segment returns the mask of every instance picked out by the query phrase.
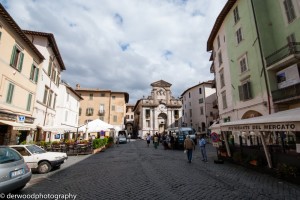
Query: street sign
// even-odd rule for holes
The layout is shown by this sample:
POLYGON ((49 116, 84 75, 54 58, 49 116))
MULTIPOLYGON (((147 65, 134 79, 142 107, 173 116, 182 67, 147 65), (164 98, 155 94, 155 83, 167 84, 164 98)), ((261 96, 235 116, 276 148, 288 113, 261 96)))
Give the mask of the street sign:
POLYGON ((25 122, 25 116, 18 116, 18 122, 23 123, 25 122))
POLYGON ((213 142, 218 142, 219 140, 219 135, 217 133, 213 132, 212 131, 211 135, 210 135, 213 142))

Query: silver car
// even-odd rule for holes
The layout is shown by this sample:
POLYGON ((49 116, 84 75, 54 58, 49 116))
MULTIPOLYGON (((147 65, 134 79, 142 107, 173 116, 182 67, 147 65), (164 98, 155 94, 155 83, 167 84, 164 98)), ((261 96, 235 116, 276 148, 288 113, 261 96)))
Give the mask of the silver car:
POLYGON ((17 191, 23 189, 28 182, 30 181, 32 174, 31 170, 24 161, 23 157, 15 150, 9 147, 5 146, 0 146, 0 193, 8 193, 13 191, 17 191))

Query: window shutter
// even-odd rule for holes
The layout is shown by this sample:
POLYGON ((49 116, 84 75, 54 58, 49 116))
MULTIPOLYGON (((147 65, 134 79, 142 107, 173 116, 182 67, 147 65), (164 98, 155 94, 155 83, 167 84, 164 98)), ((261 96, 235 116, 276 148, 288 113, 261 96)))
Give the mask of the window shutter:
POLYGON ((0 34, 0 38, 1 40, 2 33, 1 31, 0 34))
POLYGON ((39 68, 36 68, 35 79, 36 84, 38 81, 39 72, 39 68))
POLYGON ((31 106, 32 94, 29 94, 28 97, 27 106, 26 110, 29 111, 30 111, 31 106))
POLYGON ((13 66, 14 61, 16 53, 16 46, 14 46, 12 52, 10 63, 11 66, 13 66))
POLYGON ((30 76, 30 80, 33 80, 34 74, 34 64, 32 64, 31 69, 30 76))
POLYGON ((87 117, 89 112, 88 111, 88 107, 86 110, 86 113, 87 117))
POLYGON ((51 74, 52 63, 53 62, 49 61, 48 70, 48 76, 52 75, 51 74))
POLYGON ((243 89, 243 85, 239 86, 238 85, 239 95, 240 101, 243 101, 244 99, 243 89))
POLYGON ((248 82, 246 84, 246 91, 244 92, 247 92, 247 99, 251 99, 252 98, 251 89, 251 84, 252 83, 248 82))
POLYGON ((10 83, 9 86, 7 95, 6 102, 10 104, 12 102, 12 98, 14 89, 14 85, 10 83))
POLYGON ((20 72, 22 71, 22 67, 24 55, 25 54, 21 52, 20 55, 20 61, 18 65, 18 68, 20 72))

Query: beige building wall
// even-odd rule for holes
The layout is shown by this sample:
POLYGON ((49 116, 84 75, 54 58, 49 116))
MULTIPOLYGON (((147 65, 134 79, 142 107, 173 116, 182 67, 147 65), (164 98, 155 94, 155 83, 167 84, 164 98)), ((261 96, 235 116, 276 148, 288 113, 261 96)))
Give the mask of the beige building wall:
POLYGON ((124 128, 124 122, 126 111, 126 104, 128 101, 129 97, 128 93, 124 92, 115 92, 108 90, 81 88, 78 84, 75 90, 78 94, 80 94, 83 99, 80 103, 79 126, 96 119, 99 119, 105 122, 120 128, 124 128))
MULTIPOLYGON (((6 11, 2 5, 0 5, 0 83, 0 144, 14 144, 18 143, 16 136, 21 136, 22 140, 26 140, 26 137, 30 134, 32 135, 36 127, 33 126, 34 118, 32 117, 33 111, 33 105, 36 98, 37 83, 34 78, 31 80, 32 69, 32 65, 39 69, 44 58, 42 55, 27 38, 23 32, 6 11), (25 119, 20 123, 20 119, 25 119)), ((33 72, 38 74, 38 69, 33 72)))

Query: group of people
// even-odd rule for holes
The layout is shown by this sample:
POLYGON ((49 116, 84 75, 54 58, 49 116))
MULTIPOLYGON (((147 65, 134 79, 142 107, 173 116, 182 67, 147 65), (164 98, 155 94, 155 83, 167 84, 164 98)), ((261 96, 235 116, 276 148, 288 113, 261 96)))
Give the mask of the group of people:
MULTIPOLYGON (((188 160, 188 163, 191 163, 192 159, 193 150, 195 150, 195 146, 196 146, 194 142, 190 137, 189 134, 184 141, 184 148, 186 152, 188 160)), ((206 141, 203 135, 199 138, 198 145, 199 145, 202 156, 202 161, 207 162, 206 146, 206 141)))
MULTIPOLYGON (((156 150, 160 142, 163 144, 164 148, 165 149, 173 149, 174 147, 174 137, 171 133, 167 134, 166 133, 162 135, 156 132, 153 136, 153 139, 150 134, 149 132, 146 137, 147 147, 149 147, 152 138, 154 146, 154 147, 156 150)), ((191 163, 192 159, 193 150, 195 150, 195 146, 196 146, 195 142, 191 139, 189 135, 187 135, 184 141, 184 149, 187 155, 188 161, 188 163, 191 163)), ((201 135, 198 139, 197 143, 200 149, 202 157, 202 161, 205 162, 207 162, 206 146, 206 141, 204 135, 201 135)))

